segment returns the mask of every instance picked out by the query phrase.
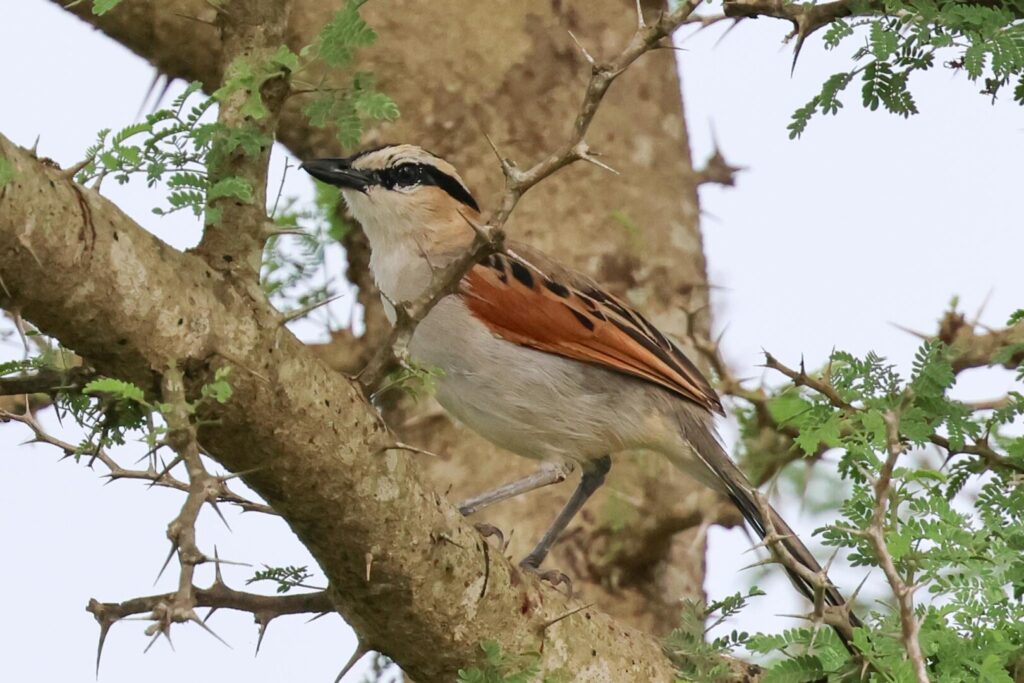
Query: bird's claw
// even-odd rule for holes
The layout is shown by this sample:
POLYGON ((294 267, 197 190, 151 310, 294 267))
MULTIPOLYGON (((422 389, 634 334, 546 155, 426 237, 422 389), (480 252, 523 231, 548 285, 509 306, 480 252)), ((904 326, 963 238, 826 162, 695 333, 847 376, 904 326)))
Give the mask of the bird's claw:
POLYGON ((507 548, 508 542, 500 529, 493 525, 483 522, 474 523, 474 528, 479 532, 484 539, 494 536, 498 538, 498 543, 502 553, 504 553, 507 548))
POLYGON ((518 564, 522 570, 534 574, 542 581, 546 581, 557 590, 563 583, 566 587, 565 595, 570 598, 573 596, 572 581, 568 575, 558 570, 553 570, 542 571, 525 561, 518 564))

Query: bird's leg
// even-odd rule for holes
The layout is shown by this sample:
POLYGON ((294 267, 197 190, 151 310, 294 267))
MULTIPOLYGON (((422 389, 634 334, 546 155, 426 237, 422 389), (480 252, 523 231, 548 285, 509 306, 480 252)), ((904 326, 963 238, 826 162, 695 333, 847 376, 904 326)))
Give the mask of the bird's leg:
POLYGON ((544 560, 550 548, 565 529, 592 494, 602 485, 611 466, 611 459, 607 455, 584 464, 580 483, 549 529, 545 533, 534 549, 520 563, 520 567, 530 570, 536 570, 544 560))
POLYGON ((534 472, 527 476, 461 502, 458 506, 462 515, 467 516, 493 504, 545 486, 564 481, 573 470, 575 466, 570 462, 562 463, 547 463, 534 472))

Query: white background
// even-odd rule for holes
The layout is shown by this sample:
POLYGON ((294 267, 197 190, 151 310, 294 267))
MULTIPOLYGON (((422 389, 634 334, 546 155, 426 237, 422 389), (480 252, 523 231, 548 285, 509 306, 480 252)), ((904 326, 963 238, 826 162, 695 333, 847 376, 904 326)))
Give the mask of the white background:
MULTIPOLYGON (((909 120, 860 109, 858 86, 853 84, 841 116, 814 119, 803 140, 789 141, 786 128, 791 112, 810 98, 828 75, 845 67, 850 48, 826 55, 811 38, 793 78, 789 73, 791 52, 779 43, 788 26, 764 18, 744 23, 715 48, 720 28, 686 41, 679 58, 695 159, 710 154, 712 128, 729 161, 747 167, 735 189, 711 187, 702 191, 705 239, 718 329, 726 328, 724 353, 740 376, 759 377, 762 347, 793 364, 803 353, 813 367, 837 347, 859 354, 874 349, 907 369, 917 341, 891 324, 929 331, 954 294, 970 312, 988 301, 982 320, 996 326, 1024 302, 1024 233, 1020 228, 1021 109, 1006 98, 993 105, 968 81, 941 68, 911 83, 922 114, 909 120)), ((122 481, 105 488, 98 476, 43 446, 20 447, 27 434, 21 426, 0 427, 1 539, 0 681, 92 681, 97 625, 84 609, 87 599, 114 600, 173 589, 174 565, 155 587, 152 582, 169 548, 163 531, 182 501, 179 494, 122 481)), ((39 136, 39 153, 67 166, 79 160, 99 129, 132 122, 155 73, 148 64, 47 1, 24 0, 4 6, 0 45, 7 57, 0 81, 0 132, 27 147, 39 136)), ((257 632, 247 616, 221 613, 209 623, 234 646, 230 651, 194 626, 173 631, 176 653, 160 641, 144 656, 143 622, 118 623, 107 638, 101 681, 331 681, 354 647, 354 636, 338 617, 330 616, 305 625, 300 617, 272 623, 258 658, 252 658, 257 632)), ((280 565, 313 563, 282 523, 226 510, 233 533, 207 511, 200 522, 200 545, 233 560, 280 565)), ((707 587, 711 599, 742 589, 755 577, 736 570, 754 560, 743 532, 712 530, 707 587)), ((197 241, 197 224, 187 216, 159 220, 149 210, 160 201, 137 184, 121 189, 108 180, 103 191, 150 230, 180 248, 197 241)), ((759 580, 772 594, 732 624, 750 630, 797 624, 774 614, 798 610, 784 582, 759 580)), ((961 377, 963 397, 989 398, 1009 386, 1005 374, 970 372, 961 377)), ((783 507, 795 527, 807 534, 815 525, 793 500, 783 507)), ((309 197, 312 185, 301 173, 291 173, 284 194, 309 197)), ((227 567, 228 582, 239 587, 252 570, 227 567)), ((285 153, 277 150, 272 171, 280 175, 285 153)), ((16 357, 19 348, 7 346, 3 357, 16 357)))

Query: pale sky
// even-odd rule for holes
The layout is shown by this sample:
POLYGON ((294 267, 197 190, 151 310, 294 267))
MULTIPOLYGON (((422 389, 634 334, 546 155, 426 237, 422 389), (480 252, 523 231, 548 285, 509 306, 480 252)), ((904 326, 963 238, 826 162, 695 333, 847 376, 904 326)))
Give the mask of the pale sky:
MULTIPOLYGON (((859 85, 853 84, 841 115, 814 119, 803 140, 789 141, 786 128, 791 112, 811 98, 826 76, 845 67, 851 47, 825 54, 811 38, 793 78, 789 76, 790 51, 779 43, 788 26, 762 18, 738 27, 716 48, 719 28, 687 41, 679 57, 695 159, 707 158, 713 130, 729 162, 747 167, 735 189, 703 189, 704 231, 718 329, 726 328, 724 353, 739 376, 759 377, 762 347, 793 364, 803 354, 813 367, 837 347, 859 354, 873 349, 908 369, 917 342, 891 323, 929 332, 953 295, 972 313, 987 299, 983 321, 997 327, 1024 302, 1024 232, 1020 227, 1020 159, 1024 157, 1022 110, 1007 99, 993 105, 962 77, 940 69, 911 83, 922 114, 908 120, 859 108, 859 85)), ((0 681, 92 681, 98 627, 84 608, 90 596, 107 602, 173 589, 174 564, 154 588, 153 581, 169 547, 163 532, 182 501, 180 494, 122 481, 109 486, 83 466, 57 461, 58 451, 42 446, 20 447, 27 434, 21 426, 0 426, 0 478, 6 485, 0 536, 5 540, 0 585, 5 586, 4 618, 0 620, 0 681)), ((99 129, 132 122, 154 75, 150 65, 44 0, 6 2, 0 40, 10 58, 0 80, 0 133, 27 147, 40 135, 39 152, 66 166, 79 160, 99 129)), ((305 625, 301 616, 272 623, 258 658, 252 656, 257 631, 248 616, 223 612, 210 625, 234 647, 229 650, 196 627, 174 628, 175 653, 162 641, 145 654, 144 622, 118 623, 108 637, 99 680, 109 683, 135 681, 331 681, 354 647, 352 632, 335 615, 305 625)), ((231 533, 207 510, 198 529, 201 548, 217 547, 224 558, 260 564, 314 564, 281 522, 227 510, 231 533)), ((712 600, 745 588, 753 578, 738 568, 754 560, 743 532, 712 530, 706 587, 712 600)), ((196 242, 198 225, 186 215, 162 220, 149 212, 160 200, 139 182, 122 189, 108 180, 103 191, 148 229, 180 248, 196 242)), ((759 581, 773 596, 728 625, 751 630, 796 626, 792 620, 764 615, 796 611, 790 588, 781 580, 759 581)), ((961 396, 989 399, 1009 386, 1006 374, 974 371, 961 376, 961 396)), ((782 506, 791 524, 806 536, 817 525, 793 503, 782 506)), ((309 197, 312 185, 302 174, 291 173, 284 194, 309 197)), ((227 567, 228 582, 240 588, 251 569, 227 567)), ((279 149, 271 169, 279 177, 285 158, 279 149)), ((0 347, 0 359, 18 356, 17 346, 0 347)), ((61 428, 47 413, 47 424, 58 434, 61 428)))

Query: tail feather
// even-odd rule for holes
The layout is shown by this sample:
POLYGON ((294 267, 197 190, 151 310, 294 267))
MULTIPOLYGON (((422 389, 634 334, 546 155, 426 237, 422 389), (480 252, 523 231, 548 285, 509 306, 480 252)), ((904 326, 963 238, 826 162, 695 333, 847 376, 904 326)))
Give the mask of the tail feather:
MULTIPOLYGON (((673 462, 687 473, 728 496, 760 538, 765 539, 771 529, 780 539, 779 544, 802 566, 816 574, 825 575, 821 565, 792 529, 771 505, 757 498, 756 489, 719 444, 710 425, 702 420, 695 420, 691 419, 680 419, 681 432, 690 452, 687 457, 672 457, 673 462), (765 519, 765 511, 771 518, 765 519)), ((795 587, 811 601, 815 601, 815 586, 795 571, 784 567, 795 587)), ((847 603, 841 592, 828 580, 823 597, 828 604, 835 607, 844 607, 847 603)), ((850 652, 854 651, 849 638, 849 629, 835 628, 836 633, 850 652)), ((849 625, 854 629, 863 623, 851 612, 847 611, 849 625)))
MULTIPOLYGON (((822 567, 781 516, 769 505, 765 503, 772 517, 771 528, 781 537, 780 544, 804 567, 815 573, 823 573, 822 567)), ((729 497, 761 539, 765 539, 768 532, 768 526, 756 501, 752 500, 752 496, 730 492, 729 497)), ((790 569, 786 568, 787 573, 797 589, 810 600, 814 600, 814 587, 806 579, 790 569)), ((844 606, 846 601, 842 594, 830 581, 824 590, 824 598, 828 604, 838 607, 844 606)), ((856 618, 851 614, 852 620, 856 618)))

